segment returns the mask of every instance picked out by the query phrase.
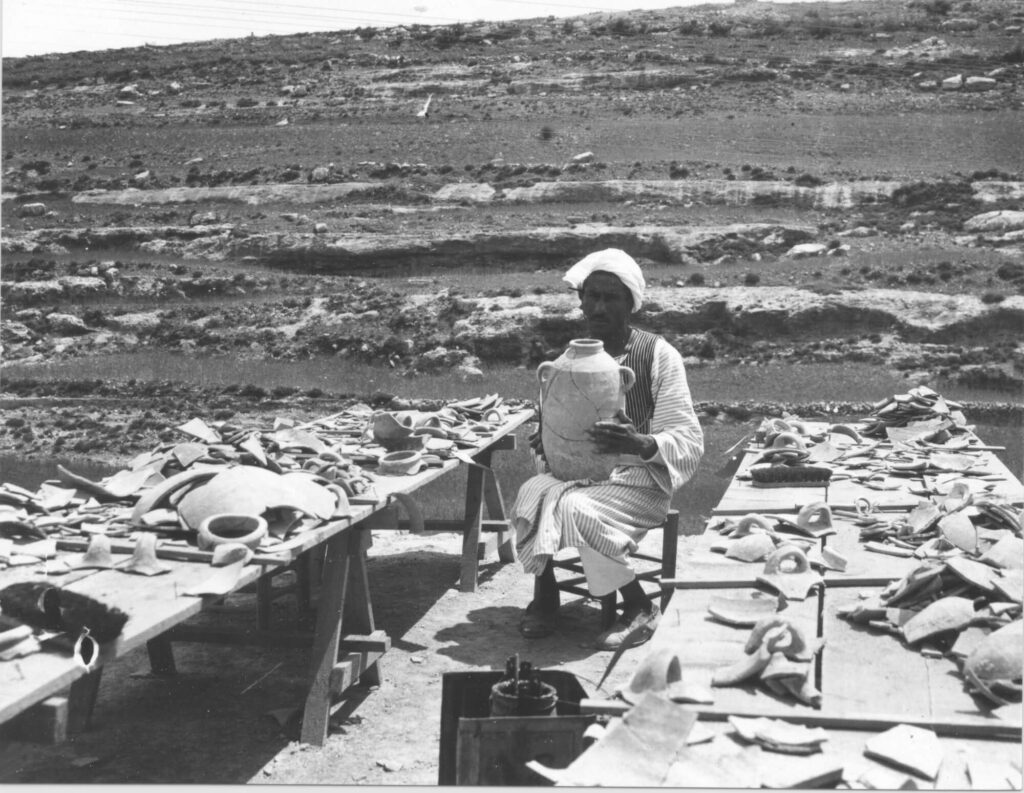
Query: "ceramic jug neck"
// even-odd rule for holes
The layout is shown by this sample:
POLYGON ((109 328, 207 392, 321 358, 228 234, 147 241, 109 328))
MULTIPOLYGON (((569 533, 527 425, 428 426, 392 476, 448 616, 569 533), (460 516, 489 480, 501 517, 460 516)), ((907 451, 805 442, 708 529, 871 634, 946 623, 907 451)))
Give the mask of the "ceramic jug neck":
POLYGON ((570 342, 569 347, 574 357, 579 358, 596 355, 604 351, 604 345, 602 341, 597 339, 575 339, 570 342))

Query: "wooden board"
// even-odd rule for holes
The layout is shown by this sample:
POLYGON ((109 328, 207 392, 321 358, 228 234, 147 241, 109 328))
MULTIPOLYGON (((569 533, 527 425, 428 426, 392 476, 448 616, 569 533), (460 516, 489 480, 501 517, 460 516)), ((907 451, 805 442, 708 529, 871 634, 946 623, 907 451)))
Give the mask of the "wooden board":
MULTIPOLYGON (((850 521, 833 515, 833 525, 837 533, 818 540, 821 546, 828 546, 843 555, 848 564, 845 571, 827 569, 821 572, 827 586, 879 586, 902 577, 919 565, 921 560, 887 555, 867 550, 859 540, 860 529, 850 521)), ((756 578, 763 570, 764 562, 745 562, 727 557, 724 553, 711 550, 712 546, 727 541, 717 530, 708 529, 702 535, 680 537, 676 579, 680 580, 686 588, 737 586, 755 586, 756 578)))
MULTIPOLYGON (((162 560, 172 572, 154 577, 137 576, 115 571, 75 571, 66 575, 45 577, 42 564, 0 570, 0 588, 16 581, 46 580, 54 585, 86 594, 125 611, 130 615, 121 636, 101 649, 100 664, 108 663, 201 611, 206 604, 202 598, 183 595, 184 591, 206 580, 215 569, 204 563, 162 560)), ((45 650, 32 655, 0 664, 0 724, 48 697, 61 692, 86 673, 67 650, 45 650)), ((460 460, 450 460, 439 468, 428 468, 412 477, 378 477, 380 484, 377 498, 354 504, 349 516, 324 523, 290 538, 272 549, 275 554, 284 551, 294 557, 325 542, 386 507, 395 492, 413 493, 429 482, 464 465, 460 460)), ((472 455, 493 445, 533 417, 533 411, 523 410, 508 416, 506 421, 467 452, 472 455)), ((255 582, 266 570, 251 563, 245 568, 233 591, 255 582)), ((58 552, 61 558, 81 557, 79 552, 58 552)), ((123 563, 131 557, 118 554, 114 559, 123 563)))
MULTIPOLYGON (((714 696, 714 704, 697 706, 697 710, 706 713, 739 713, 781 717, 801 713, 813 712, 813 708, 797 702, 778 699, 761 687, 751 684, 740 687, 711 687, 711 676, 716 669, 727 666, 743 658, 745 654, 744 648, 751 629, 723 624, 713 619, 707 611, 710 599, 723 594, 721 590, 707 589, 688 589, 675 592, 650 643, 650 653, 665 647, 671 648, 679 658, 684 682, 709 688, 714 696)), ((791 601, 782 614, 801 626, 807 636, 817 636, 818 594, 805 601, 791 601)), ((749 595, 753 590, 748 587, 729 590, 731 596, 749 595)))
POLYGON ((833 508, 853 510, 858 499, 864 498, 870 501, 877 509, 903 511, 911 509, 923 500, 923 496, 914 495, 906 489, 913 482, 920 485, 918 481, 905 478, 891 477, 885 481, 896 486, 900 489, 885 490, 869 487, 854 479, 841 479, 830 483, 827 492, 826 499, 833 508))
POLYGON ((860 540, 860 529, 852 521, 833 515, 833 526, 837 533, 824 538, 824 544, 842 555, 848 561, 844 572, 828 571, 825 576, 827 586, 878 586, 903 577, 921 564, 922 560, 915 557, 900 557, 867 550, 860 540))
POLYGON ((825 499, 826 489, 825 485, 809 487, 755 487, 752 480, 742 478, 760 455, 760 449, 748 451, 719 503, 712 511, 712 515, 742 515, 752 512, 762 513, 767 512, 786 514, 798 512, 802 506, 825 499))
POLYGON ((827 491, 826 486, 766 488, 756 487, 751 482, 734 479, 716 507, 712 509, 712 515, 744 515, 751 512, 764 513, 790 514, 797 513, 803 506, 819 501, 825 500, 827 491))
POLYGON ((852 623, 837 616, 837 609, 860 602, 860 592, 845 587, 826 590, 823 603, 822 632, 826 642, 822 654, 822 676, 823 712, 841 717, 858 715, 887 716, 897 722, 906 720, 926 726, 929 722, 961 725, 985 731, 986 727, 994 729, 998 720, 988 716, 979 709, 977 701, 967 693, 955 663, 947 658, 928 658, 905 644, 902 638, 852 623))
MULTIPOLYGON (((873 730, 857 730, 825 728, 828 738, 822 745, 822 752, 840 760, 844 780, 851 785, 863 779, 870 779, 884 789, 898 790, 909 777, 920 787, 943 790, 960 790, 969 789, 963 776, 963 763, 968 757, 973 764, 981 764, 993 773, 995 779, 1008 773, 1012 775, 1020 763, 1021 745, 1013 740, 997 741, 957 737, 939 737, 938 741, 943 753, 943 763, 938 778, 933 781, 864 755, 864 742, 878 733, 873 730)), ((713 760, 726 747, 734 752, 737 744, 744 745, 742 739, 734 738, 736 732, 726 723, 706 721, 703 716, 696 727, 712 732, 716 737, 711 741, 688 747, 687 754, 697 759, 713 760)), ((757 769, 762 777, 762 783, 778 774, 788 774, 791 770, 799 773, 799 766, 812 762, 816 755, 806 758, 763 750, 757 756, 757 769)))

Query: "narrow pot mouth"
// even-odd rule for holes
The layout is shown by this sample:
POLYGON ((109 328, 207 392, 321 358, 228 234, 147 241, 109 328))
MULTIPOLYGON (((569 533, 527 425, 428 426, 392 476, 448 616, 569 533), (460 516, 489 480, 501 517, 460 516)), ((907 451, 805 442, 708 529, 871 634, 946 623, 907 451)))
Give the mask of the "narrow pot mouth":
POLYGON ((604 343, 600 339, 586 338, 571 340, 569 345, 571 349, 579 353, 589 353, 591 354, 603 351, 604 347, 604 343))

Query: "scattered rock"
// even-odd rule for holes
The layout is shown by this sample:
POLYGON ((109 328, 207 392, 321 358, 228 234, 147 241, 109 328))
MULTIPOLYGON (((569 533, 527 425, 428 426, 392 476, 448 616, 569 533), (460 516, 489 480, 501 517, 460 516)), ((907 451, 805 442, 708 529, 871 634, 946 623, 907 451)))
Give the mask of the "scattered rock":
POLYGON ((434 196, 435 200, 442 202, 490 203, 494 198, 497 191, 487 183, 476 183, 470 184, 455 183, 442 186, 434 196))
POLYGON ((221 217, 216 211, 208 211, 206 212, 197 212, 192 214, 189 218, 188 223, 190 227, 210 225, 221 223, 221 217))
POLYGON ((864 226, 859 226, 838 233, 838 236, 843 237, 863 238, 868 237, 877 236, 878 232, 876 229, 864 226))
POLYGON ((160 326, 162 321, 158 311, 140 312, 108 316, 106 324, 116 329, 133 333, 145 333, 154 331, 160 326))
POLYGON ((30 343, 35 337, 35 335, 28 326, 21 322, 7 320, 0 327, 0 337, 5 345, 16 343, 30 343))
POLYGON ((964 83, 964 90, 978 92, 992 90, 998 86, 997 80, 989 77, 971 76, 966 79, 964 83))
POLYGON ((948 31, 959 32, 976 30, 981 25, 977 19, 965 17, 953 18, 944 20, 941 24, 941 28, 948 31))
POLYGON ((1024 211, 1014 210, 999 210, 975 215, 964 222, 964 230, 971 232, 1004 232, 1024 229, 1024 211))
POLYGON ((36 217, 45 215, 47 211, 47 207, 46 204, 39 202, 23 204, 18 208, 18 217, 36 217))
POLYGON ((312 171, 310 175, 310 181, 319 183, 326 182, 330 179, 333 170, 333 166, 317 166, 312 171))
POLYGON ((943 79, 941 85, 942 90, 948 91, 959 90, 963 87, 964 81, 962 74, 959 74, 954 76, 943 79))
POLYGON ((786 256, 797 259, 825 255, 828 251, 828 246, 820 243, 804 243, 793 246, 785 254, 786 256))
POLYGON ((82 335, 92 332, 81 318, 68 314, 54 312, 48 315, 46 319, 52 332, 60 336, 73 336, 82 335))
POLYGON ((484 380, 484 373, 480 368, 466 364, 462 364, 455 368, 455 374, 462 382, 479 382, 484 380))

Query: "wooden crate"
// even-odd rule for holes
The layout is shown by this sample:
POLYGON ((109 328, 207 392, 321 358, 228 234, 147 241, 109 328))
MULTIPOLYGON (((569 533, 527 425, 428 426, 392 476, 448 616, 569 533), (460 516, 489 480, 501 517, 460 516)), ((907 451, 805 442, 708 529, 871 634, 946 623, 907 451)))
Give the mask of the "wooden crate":
POLYGON ((451 673, 443 674, 438 785, 535 785, 548 783, 526 767, 525 763, 535 759, 550 768, 566 768, 583 750, 583 733, 596 719, 596 715, 580 715, 579 702, 588 695, 571 673, 555 670, 540 670, 541 681, 555 688, 559 699, 553 716, 516 716, 490 717, 489 699, 492 686, 505 678, 502 671, 451 673))

